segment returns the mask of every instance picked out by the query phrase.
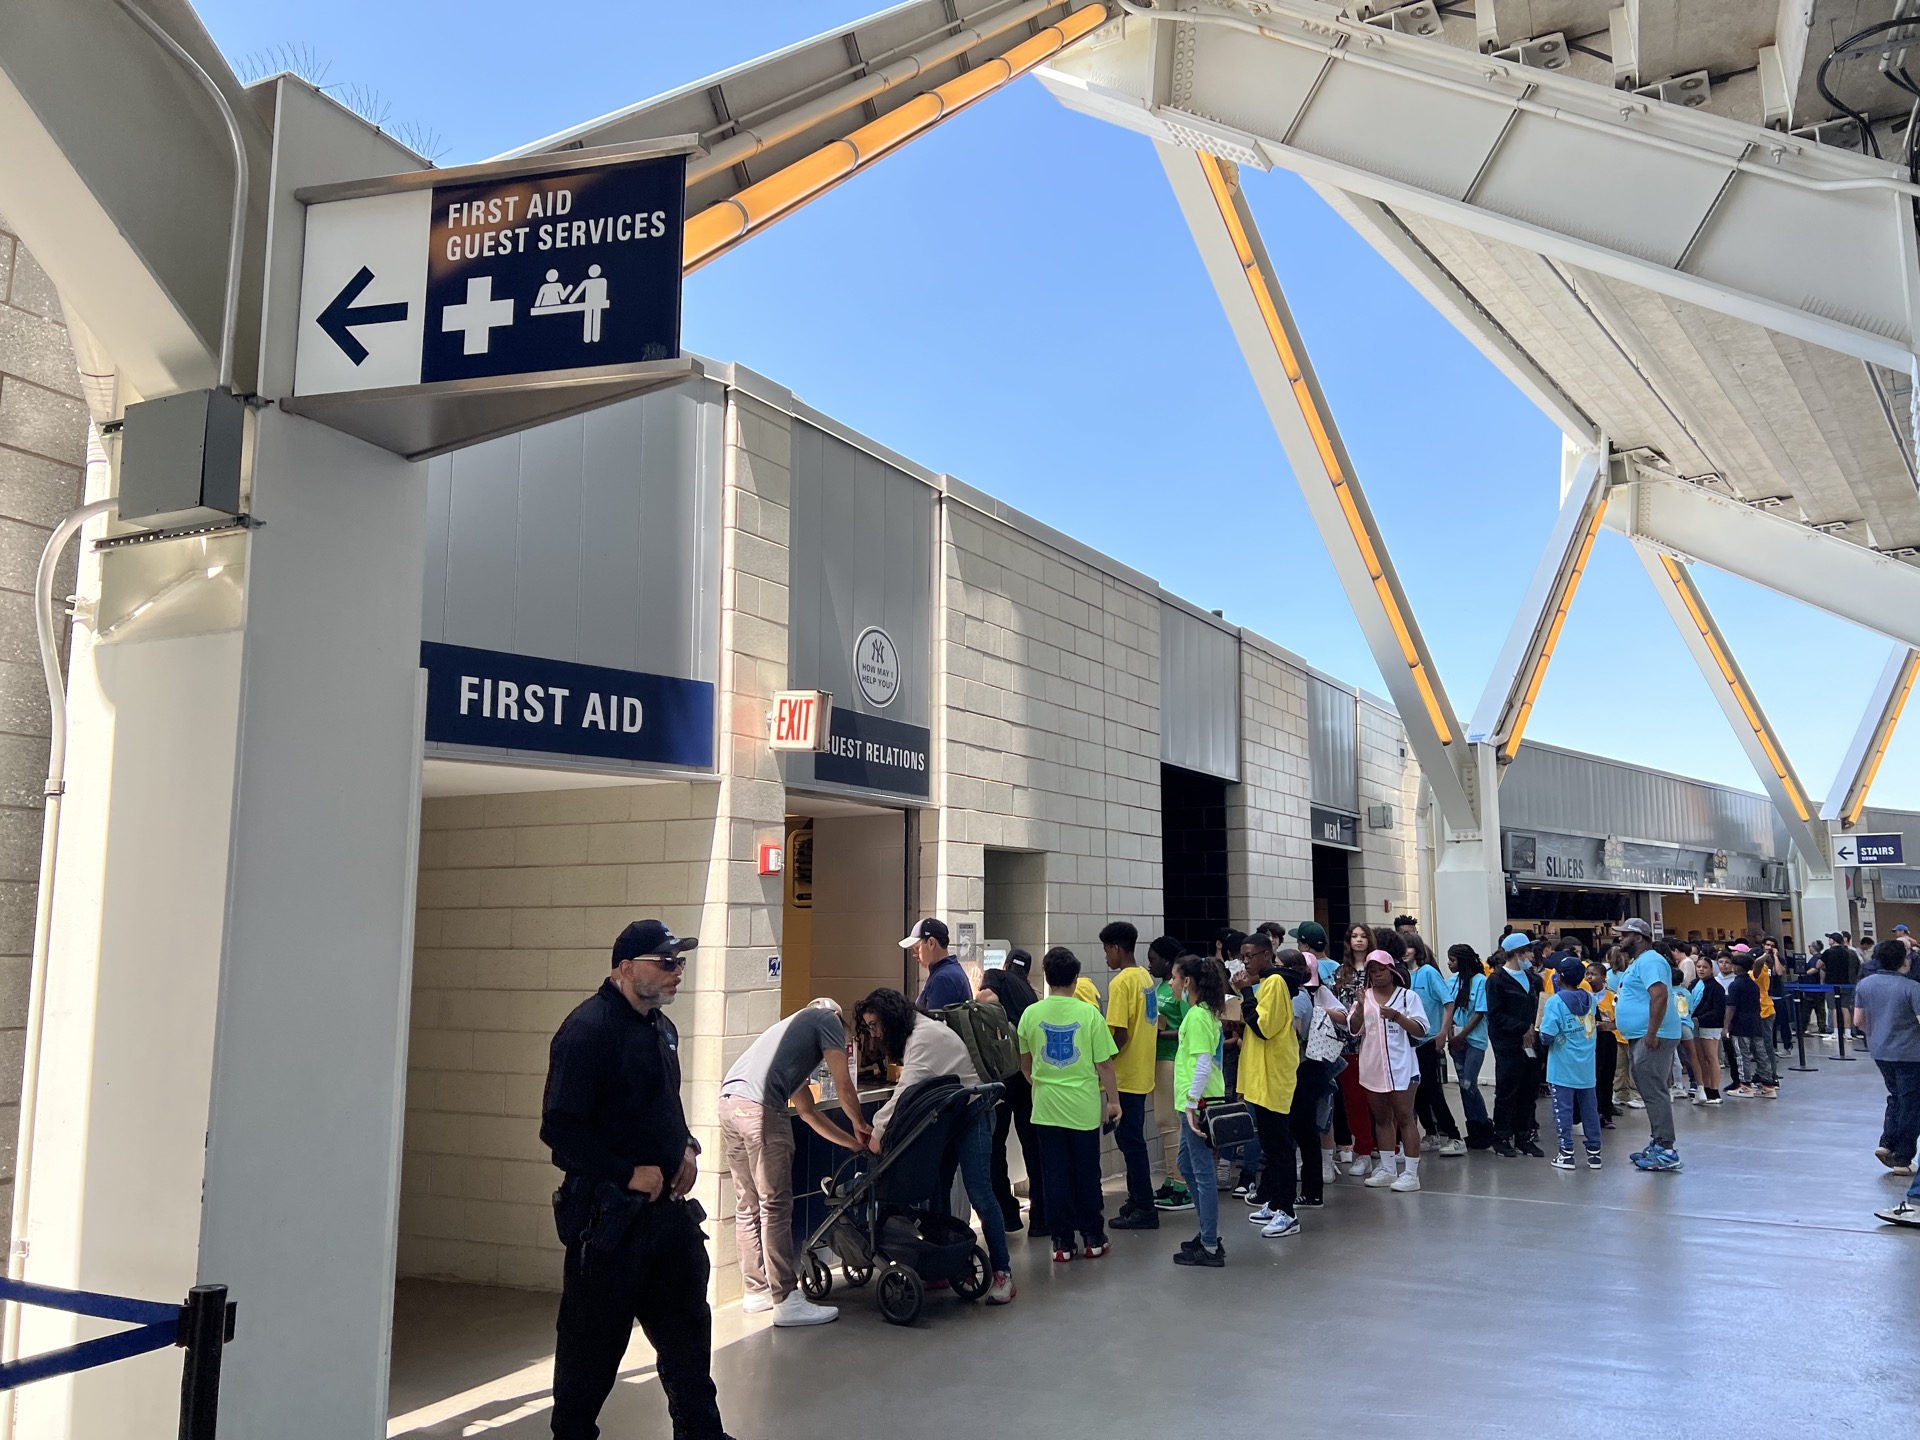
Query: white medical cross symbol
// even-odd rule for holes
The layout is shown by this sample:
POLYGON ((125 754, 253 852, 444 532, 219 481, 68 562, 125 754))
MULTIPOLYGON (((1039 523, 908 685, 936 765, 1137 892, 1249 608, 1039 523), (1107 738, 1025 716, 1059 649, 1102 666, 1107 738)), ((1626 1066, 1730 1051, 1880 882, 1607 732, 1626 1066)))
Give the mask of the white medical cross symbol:
POLYGON ((511 298, 495 299, 491 297, 491 276, 480 276, 467 279, 466 301, 443 307, 442 333, 464 332, 463 353, 467 355, 488 353, 491 328, 509 326, 513 323, 514 302, 511 298))

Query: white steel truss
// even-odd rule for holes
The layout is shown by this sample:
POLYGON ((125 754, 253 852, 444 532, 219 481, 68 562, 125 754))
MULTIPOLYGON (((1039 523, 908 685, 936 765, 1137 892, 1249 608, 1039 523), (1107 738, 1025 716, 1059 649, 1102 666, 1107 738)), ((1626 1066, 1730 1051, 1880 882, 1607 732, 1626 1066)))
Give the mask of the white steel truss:
POLYGON ((1820 812, 1823 820, 1850 827, 1856 823, 1864 809, 1874 779, 1906 703, 1920 675, 1920 650, 1900 645, 1889 657, 1820 812))

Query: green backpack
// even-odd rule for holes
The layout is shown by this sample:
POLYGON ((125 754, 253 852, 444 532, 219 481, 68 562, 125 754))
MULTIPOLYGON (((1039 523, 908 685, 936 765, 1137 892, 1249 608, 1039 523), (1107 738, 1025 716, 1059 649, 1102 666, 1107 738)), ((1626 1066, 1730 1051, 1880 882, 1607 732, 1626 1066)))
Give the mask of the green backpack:
POLYGON ((1016 1033, 1003 1007, 990 1001, 971 1000, 944 1007, 932 1012, 962 1039, 974 1068, 982 1083, 998 1083, 1021 1070, 1016 1033))

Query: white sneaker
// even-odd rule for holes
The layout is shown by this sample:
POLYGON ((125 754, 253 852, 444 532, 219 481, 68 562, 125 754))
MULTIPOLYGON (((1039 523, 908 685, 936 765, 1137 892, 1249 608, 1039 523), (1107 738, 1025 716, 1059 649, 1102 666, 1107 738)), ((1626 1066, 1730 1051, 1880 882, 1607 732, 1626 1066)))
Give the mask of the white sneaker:
POLYGON ((1262 1238, 1281 1238, 1301 1233, 1301 1226, 1298 1218, 1278 1211, 1272 1221, 1261 1230, 1262 1238))
POLYGON ((1395 1172, 1383 1165, 1365 1179, 1364 1185, 1369 1188, 1383 1188, 1398 1184, 1395 1172))
POLYGON ((1355 1158, 1354 1152, 1351 1148, 1341 1147, 1336 1151, 1336 1158, 1339 1164, 1344 1165, 1350 1164, 1355 1158))
POLYGON ((807 1326, 828 1323, 837 1319, 839 1312, 836 1307, 815 1304, 809 1301, 801 1291, 795 1290, 773 1308, 773 1323, 776 1327, 807 1326))
POLYGON ((1468 1148, 1463 1139, 1455 1137, 1446 1140, 1442 1143, 1437 1152, 1440 1156, 1449 1157, 1459 1157, 1468 1154, 1468 1148))
POLYGON ((1348 1175, 1357 1178, 1366 1177, 1372 1167, 1372 1156, 1360 1156, 1352 1161, 1348 1169, 1348 1175))
POLYGON ((776 1304, 769 1292, 750 1292, 744 1295, 741 1302, 741 1309, 743 1314, 759 1314, 773 1310, 776 1304))
POLYGON ((1322 1151, 1322 1166, 1323 1184, 1332 1183, 1338 1178, 1339 1170, 1339 1165, 1332 1152, 1322 1151))
POLYGON ((1269 1224, 1274 1218, 1277 1213, 1271 1205, 1262 1205, 1260 1208, 1250 1213, 1248 1219, 1250 1223, 1262 1226, 1269 1224))
POLYGON ((1886 1222, 1908 1226, 1920 1227, 1920 1206, 1903 1199, 1899 1204, 1891 1208, 1875 1211, 1876 1217, 1886 1222))
POLYGON ((1393 1191, 1399 1193, 1417 1192, 1422 1188, 1417 1175, 1406 1171, 1393 1180, 1389 1188, 1393 1191))
POLYGON ((1628 1108, 1639 1110, 1646 1109, 1644 1100, 1636 1096, 1629 1098, 1626 1102, 1628 1108))

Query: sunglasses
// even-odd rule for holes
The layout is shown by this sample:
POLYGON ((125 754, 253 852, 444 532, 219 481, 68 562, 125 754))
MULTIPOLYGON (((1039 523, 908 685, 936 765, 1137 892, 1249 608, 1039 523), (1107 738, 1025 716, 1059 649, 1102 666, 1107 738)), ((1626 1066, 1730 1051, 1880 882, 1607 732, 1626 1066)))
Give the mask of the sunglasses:
POLYGON ((684 970, 690 961, 686 954, 673 954, 671 955, 649 955, 637 956, 633 958, 650 962, 671 973, 684 970))

